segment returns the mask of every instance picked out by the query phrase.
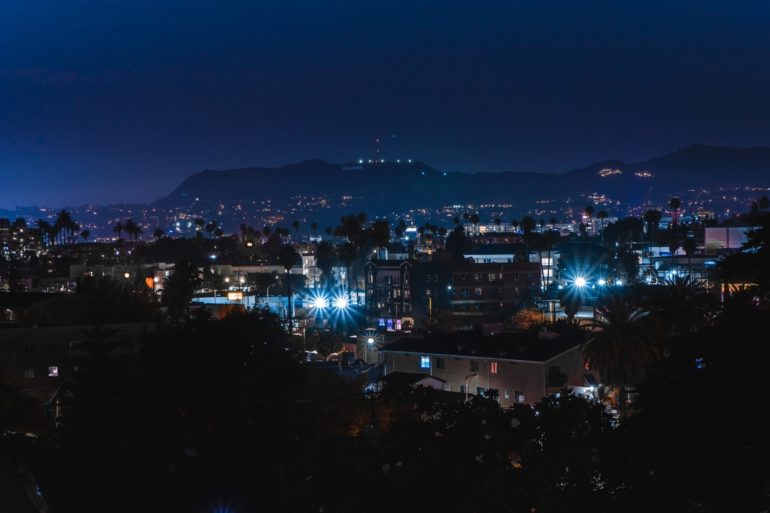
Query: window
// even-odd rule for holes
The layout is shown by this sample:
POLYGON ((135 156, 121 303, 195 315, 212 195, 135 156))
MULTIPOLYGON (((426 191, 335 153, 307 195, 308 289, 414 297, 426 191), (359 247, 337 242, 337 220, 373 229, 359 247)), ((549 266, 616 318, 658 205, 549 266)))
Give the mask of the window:
POLYGON ((470 360, 470 372, 478 372, 479 368, 479 362, 476 360, 470 360))
POLYGON ((445 362, 444 358, 437 358, 436 361, 436 365, 437 369, 444 369, 445 367, 445 362))
POLYGON ((48 347, 49 352, 56 352, 57 350, 58 349, 56 344, 54 343, 50 343, 48 347))
POLYGON ((32 344, 24 344, 24 353, 26 354, 33 353, 34 351, 34 345, 32 344))
POLYGON ((32 379, 35 377, 35 373, 34 369, 25 369, 24 372, 24 378, 28 379, 32 379))
POLYGON ((524 393, 520 391, 516 391, 515 394, 515 402, 520 404, 525 402, 525 397, 524 393))
POLYGON ((430 369, 431 365, 430 364, 430 357, 428 356, 421 356, 420 359, 420 367, 423 369, 430 369))
POLYGON ((467 389, 465 385, 460 385, 460 393, 464 393, 463 394, 467 392, 467 389))
POLYGON ((504 397, 506 400, 510 399, 510 391, 507 389, 505 389, 504 392, 504 397))
POLYGON ((481 275, 477 273, 475 273, 474 276, 474 281, 479 282, 477 281, 481 281, 481 275))
POLYGON ((476 394, 479 396, 483 396, 485 393, 485 388, 483 387, 476 387, 476 394))
POLYGON ((481 297, 483 292, 482 289, 477 287, 476 289, 475 287, 474 293, 476 297, 481 297))
POLYGON ((58 366, 51 366, 49 367, 48 368, 48 377, 58 377, 59 375, 59 370, 58 366))
POLYGON ((490 362, 490 373, 493 374, 497 374, 498 372, 498 363, 494 361, 492 362, 490 362))
POLYGON ((489 273, 488 277, 488 281, 491 282, 497 281, 496 280, 496 273, 489 273))

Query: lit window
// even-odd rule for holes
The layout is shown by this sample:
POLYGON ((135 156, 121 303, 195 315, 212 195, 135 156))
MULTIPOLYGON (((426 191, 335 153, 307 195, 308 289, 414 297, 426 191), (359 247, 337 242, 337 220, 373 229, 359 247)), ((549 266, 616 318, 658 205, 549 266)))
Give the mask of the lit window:
POLYGON ((510 391, 507 389, 505 389, 504 392, 504 398, 507 399, 505 400, 510 399, 510 391))
POLYGON ((516 391, 515 394, 515 402, 520 404, 525 402, 525 397, 524 393, 520 391, 516 391))
POLYGON ((59 370, 58 366, 50 366, 52 367, 48 367, 48 376, 51 377, 58 377, 59 375, 59 370))
POLYGON ((36 376, 35 375, 34 369, 26 369, 24 372, 24 378, 28 379, 32 379, 36 376))
POLYGON ((498 363, 493 361, 494 362, 490 362, 490 373, 493 374, 497 374, 498 372, 498 363))
POLYGON ((420 367, 423 369, 430 369, 430 357, 428 356, 421 356, 420 361, 420 367))

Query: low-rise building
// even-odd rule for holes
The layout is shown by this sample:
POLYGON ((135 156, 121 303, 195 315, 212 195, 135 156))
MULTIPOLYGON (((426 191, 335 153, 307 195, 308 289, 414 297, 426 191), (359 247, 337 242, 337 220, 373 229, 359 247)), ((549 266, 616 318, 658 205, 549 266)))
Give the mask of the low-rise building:
POLYGON ((434 335, 424 338, 402 338, 380 349, 379 353, 385 376, 395 373, 420 374, 437 378, 431 384, 442 383, 444 391, 461 393, 467 396, 484 395, 496 397, 503 407, 519 403, 535 404, 545 396, 569 387, 579 393, 590 393, 599 382, 599 378, 594 371, 587 370, 580 348, 581 340, 551 332, 520 332, 488 337, 473 333, 457 333, 450 335, 434 335))

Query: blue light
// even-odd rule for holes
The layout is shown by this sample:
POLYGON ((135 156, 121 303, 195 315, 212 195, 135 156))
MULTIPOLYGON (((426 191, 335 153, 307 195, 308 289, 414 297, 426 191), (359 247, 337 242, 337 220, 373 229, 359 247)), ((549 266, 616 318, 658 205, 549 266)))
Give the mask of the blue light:
POLYGON ((348 300, 346 297, 342 296, 338 296, 334 301, 334 305, 336 309, 342 310, 346 309, 348 306, 348 300))
POLYGON ((579 276, 575 278, 574 283, 575 286, 581 288, 586 286, 587 285, 587 281, 584 277, 580 276, 579 276))

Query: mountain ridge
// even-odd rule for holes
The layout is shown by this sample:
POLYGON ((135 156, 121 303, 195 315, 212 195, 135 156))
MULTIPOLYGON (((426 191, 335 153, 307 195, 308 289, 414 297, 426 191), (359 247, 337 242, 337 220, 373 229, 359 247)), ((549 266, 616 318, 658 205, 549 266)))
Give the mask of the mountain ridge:
POLYGON ((618 159, 608 159, 579 168, 559 173, 547 173, 512 171, 471 173, 460 171, 441 171, 423 162, 333 163, 318 159, 307 160, 276 167, 251 167, 223 170, 204 170, 190 176, 168 195, 156 201, 152 206, 168 208, 196 201, 271 201, 273 205, 287 203, 297 196, 338 198, 344 196, 361 198, 368 209, 377 212, 468 203, 501 202, 529 205, 535 201, 599 193, 621 202, 641 202, 679 193, 695 188, 712 188, 724 186, 770 186, 770 147, 742 148, 696 144, 662 156, 630 164, 618 159))

